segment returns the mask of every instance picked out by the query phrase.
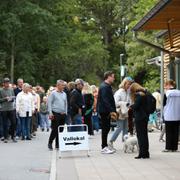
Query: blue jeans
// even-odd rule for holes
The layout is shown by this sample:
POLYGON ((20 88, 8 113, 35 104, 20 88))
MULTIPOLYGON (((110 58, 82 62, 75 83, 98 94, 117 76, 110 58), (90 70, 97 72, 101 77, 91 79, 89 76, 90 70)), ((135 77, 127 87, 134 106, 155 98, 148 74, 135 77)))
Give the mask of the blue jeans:
POLYGON ((20 137, 22 134, 21 122, 20 118, 18 114, 16 114, 16 135, 20 137))
POLYGON ((3 129, 3 122, 1 112, 0 113, 0 138, 4 136, 3 129))
MULTIPOLYGON (((77 114, 73 117, 72 124, 73 125, 81 125, 82 123, 82 116, 78 114, 77 114)), ((82 131, 85 129, 82 127, 71 127, 71 131, 82 131)))
POLYGON ((114 132, 113 133, 112 138, 111 136, 110 142, 114 142, 117 138, 121 132, 122 130, 122 142, 124 139, 123 140, 124 136, 124 135, 128 133, 128 120, 126 119, 124 120, 117 120, 117 126, 114 132))
POLYGON ((93 129, 96 129, 94 130, 99 131, 99 119, 98 115, 92 115, 93 129))
POLYGON ((22 130, 22 136, 25 137, 26 135, 26 138, 30 138, 30 129, 31 121, 31 117, 20 117, 22 130))
POLYGON ((40 127, 41 119, 40 112, 37 112, 36 115, 37 120, 36 118, 37 125, 37 129, 39 125, 40 127))
POLYGON ((71 118, 70 114, 67 114, 66 118, 65 119, 65 124, 70 125, 71 123, 71 118))
POLYGON ((40 127, 43 128, 45 128, 45 126, 48 130, 50 128, 49 119, 48 118, 48 114, 46 114, 40 113, 40 118, 41 116, 40 120, 41 119, 40 123, 40 127))

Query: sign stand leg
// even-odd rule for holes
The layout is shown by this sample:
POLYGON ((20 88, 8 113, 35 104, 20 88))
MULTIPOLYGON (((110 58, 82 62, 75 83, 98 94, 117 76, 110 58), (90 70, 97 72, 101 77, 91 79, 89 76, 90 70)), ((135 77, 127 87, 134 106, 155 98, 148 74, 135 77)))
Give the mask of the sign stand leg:
POLYGON ((62 157, 62 153, 63 152, 59 151, 59 159, 63 158, 62 157))
POLYGON ((87 157, 90 157, 89 150, 87 150, 87 157))

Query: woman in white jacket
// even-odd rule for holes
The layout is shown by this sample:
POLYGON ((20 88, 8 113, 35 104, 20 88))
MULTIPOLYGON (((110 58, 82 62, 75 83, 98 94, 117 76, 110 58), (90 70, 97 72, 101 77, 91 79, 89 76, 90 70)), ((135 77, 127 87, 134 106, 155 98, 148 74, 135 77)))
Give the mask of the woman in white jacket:
POLYGON ((164 152, 173 152, 178 150, 178 139, 179 131, 180 113, 180 90, 175 89, 176 87, 176 85, 174 81, 172 80, 170 80, 165 83, 165 89, 167 90, 165 94, 164 103, 164 116, 166 135, 166 141, 165 150, 162 151, 164 152))
POLYGON ((114 95, 115 102, 116 106, 116 110, 118 114, 117 126, 110 140, 109 145, 112 149, 113 147, 113 143, 117 138, 121 132, 122 130, 122 141, 124 141, 123 136, 128 133, 128 109, 129 111, 128 104, 129 106, 131 99, 130 101, 130 96, 128 90, 133 81, 131 77, 127 77, 123 79, 123 80, 119 86, 119 90, 116 91, 114 95))
POLYGON ((25 140, 26 137, 26 140, 31 140, 30 131, 31 120, 32 114, 34 110, 34 106, 33 97, 31 93, 29 92, 30 88, 30 85, 27 83, 26 82, 23 86, 22 92, 21 92, 17 95, 16 102, 16 111, 19 115, 21 121, 22 131, 22 140, 25 140))

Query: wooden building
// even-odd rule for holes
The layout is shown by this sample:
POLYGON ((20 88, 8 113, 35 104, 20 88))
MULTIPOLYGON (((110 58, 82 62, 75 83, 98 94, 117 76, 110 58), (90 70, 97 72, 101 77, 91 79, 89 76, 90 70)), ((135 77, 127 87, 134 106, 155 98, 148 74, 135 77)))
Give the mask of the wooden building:
MULTIPOLYGON (((157 30, 162 30, 166 32, 161 37, 165 38, 164 39, 164 46, 163 48, 159 47, 158 46, 148 42, 146 44, 151 46, 164 52, 164 80, 171 79, 175 80, 177 84, 178 89, 180 89, 180 0, 160 0, 139 22, 134 26, 133 31, 137 33, 138 31, 157 30)), ((140 42, 145 42, 144 40, 140 42)))

